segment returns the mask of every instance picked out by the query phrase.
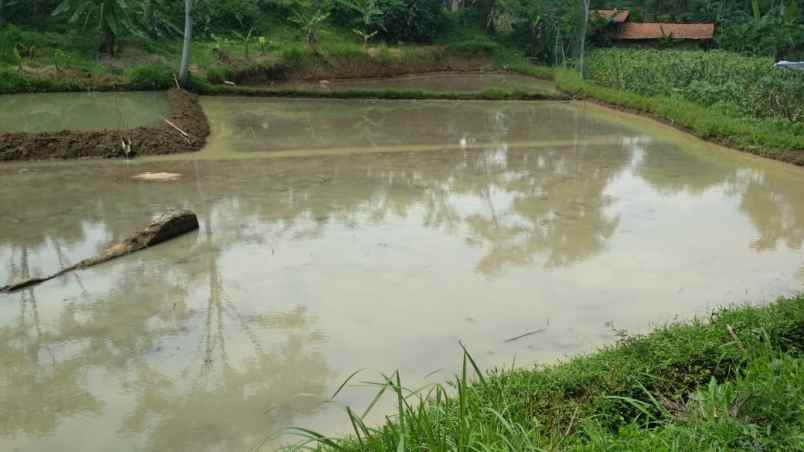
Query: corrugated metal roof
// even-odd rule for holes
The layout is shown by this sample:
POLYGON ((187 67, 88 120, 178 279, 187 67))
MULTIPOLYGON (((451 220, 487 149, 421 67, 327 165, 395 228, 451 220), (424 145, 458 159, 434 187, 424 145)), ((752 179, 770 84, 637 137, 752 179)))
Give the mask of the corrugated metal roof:
POLYGON ((617 23, 625 23, 630 15, 630 11, 626 10, 597 10, 596 12, 598 16, 607 19, 611 19, 612 22, 617 23))
POLYGON ((659 39, 671 36, 675 39, 700 40, 709 40, 713 38, 715 29, 715 25, 711 23, 688 24, 668 23, 625 23, 622 26, 617 38, 621 40, 642 40, 659 39))

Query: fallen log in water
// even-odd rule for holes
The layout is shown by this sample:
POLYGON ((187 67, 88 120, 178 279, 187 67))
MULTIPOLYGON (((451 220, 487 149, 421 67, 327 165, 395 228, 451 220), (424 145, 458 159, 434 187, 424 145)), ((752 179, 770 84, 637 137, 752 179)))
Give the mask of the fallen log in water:
POLYGON ((98 255, 61 270, 49 276, 29 279, 16 282, 0 288, 0 292, 12 292, 50 280, 71 271, 88 268, 111 260, 158 244, 199 228, 197 217, 192 211, 177 211, 166 213, 157 218, 142 231, 108 248, 98 255))

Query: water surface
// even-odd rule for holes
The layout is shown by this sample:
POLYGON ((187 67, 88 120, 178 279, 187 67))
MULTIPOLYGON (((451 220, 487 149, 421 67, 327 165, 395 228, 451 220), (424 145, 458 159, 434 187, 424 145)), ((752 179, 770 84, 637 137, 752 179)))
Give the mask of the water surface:
MULTIPOLYGON (((366 368, 359 380, 378 380, 378 373, 399 370, 410 386, 447 379, 459 363, 461 339, 484 367, 548 362, 614 341, 613 328, 641 333, 657 323, 689 317, 730 302, 763 302, 804 289, 804 187, 802 170, 706 145, 647 121, 589 105, 565 103, 301 101, 204 98, 214 131, 209 147, 200 154, 130 162, 19 163, 0 167, 0 281, 49 272, 88 256, 133 232, 169 206, 191 208, 199 214, 201 230, 140 253, 12 295, 0 295, 0 451, 250 451, 271 434, 293 424, 330 432, 349 431, 341 405, 366 408, 374 389, 349 385, 333 403, 324 403, 351 371, 366 368), (144 171, 181 173, 179 181, 158 183, 132 179, 144 171), (511 338, 536 330, 541 332, 509 343, 511 338)), ((264 451, 284 441, 270 438, 264 451)))
POLYGON ((167 96, 162 92, 126 92, 124 93, 48 93, 5 95, 0 96, 0 132, 51 132, 65 130, 125 129, 158 124, 167 113, 168 109, 167 96))

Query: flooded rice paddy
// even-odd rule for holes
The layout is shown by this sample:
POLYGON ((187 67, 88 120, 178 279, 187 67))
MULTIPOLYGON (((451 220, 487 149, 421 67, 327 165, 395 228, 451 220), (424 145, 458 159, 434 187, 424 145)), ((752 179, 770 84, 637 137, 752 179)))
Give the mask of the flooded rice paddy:
POLYGON ((497 90, 518 91, 530 93, 553 94, 557 92, 552 83, 527 76, 503 73, 431 73, 427 74, 416 74, 387 78, 345 79, 337 79, 325 81, 295 82, 279 83, 269 86, 270 89, 295 90, 330 91, 339 92, 355 90, 388 90, 411 91, 421 90, 438 93, 450 92, 455 93, 475 93, 487 90, 497 90))
POLYGON ((52 132, 70 129, 74 130, 123 129, 158 124, 168 111, 167 96, 161 92, 130 92, 128 93, 60 93, 5 95, 0 96, 0 133, 9 132, 52 132))
MULTIPOLYGON (((0 451, 250 451, 287 426, 301 426, 334 433, 348 431, 342 405, 365 409, 375 389, 351 384, 330 404, 328 399, 350 372, 366 368, 358 380, 379 380, 379 373, 398 370, 411 387, 448 379, 460 361, 459 339, 485 368, 551 362, 615 340, 615 329, 641 333, 658 323, 704 314, 711 308, 733 302, 763 302, 804 289, 804 171, 707 145, 647 120, 580 103, 283 100, 207 98, 202 102, 214 129, 208 147, 199 154, 140 160, 0 165, 0 282, 47 273, 75 262, 139 229, 151 216, 173 206, 198 212, 201 230, 152 249, 0 298, 0 451), (181 174, 169 182, 133 178, 144 172, 181 174)), ((287 439, 270 438, 262 450, 271 450, 287 439)))

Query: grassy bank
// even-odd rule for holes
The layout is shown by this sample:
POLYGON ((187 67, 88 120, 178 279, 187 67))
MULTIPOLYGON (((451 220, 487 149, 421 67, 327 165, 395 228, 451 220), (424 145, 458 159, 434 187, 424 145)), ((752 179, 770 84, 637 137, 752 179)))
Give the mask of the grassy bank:
POLYGON ((646 96, 623 90, 601 86, 581 79, 577 73, 567 70, 558 70, 554 76, 559 90, 574 97, 595 99, 610 105, 641 113, 647 113, 674 126, 681 128, 701 138, 759 155, 800 165, 804 164, 804 133, 772 119, 756 119, 738 115, 727 114, 715 108, 699 105, 678 97, 670 96, 646 96))
POLYGON ((310 440, 303 446, 320 450, 371 451, 422 450, 434 451, 527 450, 577 450, 582 451, 641 450, 687 451, 696 450, 804 450, 804 297, 781 300, 766 307, 739 307, 717 310, 707 319, 661 327, 646 336, 624 337, 617 345, 553 366, 482 373, 466 353, 463 370, 450 387, 439 386, 417 391, 407 391, 396 376, 389 377, 382 391, 397 398, 397 412, 382 427, 366 427, 352 409, 347 411, 355 432, 349 439, 330 439, 305 431, 301 432, 310 440))
MULTIPOLYGON (((446 33, 433 44, 388 44, 377 41, 365 48, 351 29, 329 24, 320 29, 320 42, 313 46, 306 43, 305 33, 284 18, 268 17, 247 37, 237 32, 199 36, 193 44, 191 73, 196 80, 214 85, 222 85, 225 80, 242 85, 256 85, 288 80, 313 80, 339 78, 383 77, 423 72, 496 70, 494 56, 501 48, 480 31, 478 36, 463 30, 459 33, 446 33), (258 29, 268 30, 261 34, 258 29)), ((119 51, 113 56, 98 53, 97 38, 79 33, 45 32, 12 26, 0 27, 0 94, 61 91, 167 89, 173 87, 181 51, 181 42, 179 38, 147 39, 131 36, 120 41, 119 51)))
MULTIPOLYGON (((377 46, 366 49, 355 43, 322 45, 315 50, 299 45, 292 44, 272 52, 248 58, 226 56, 226 62, 215 60, 206 65, 196 64, 191 74, 198 84, 225 87, 225 81, 247 86, 265 85, 275 82, 305 80, 387 77, 409 74, 445 71, 488 71, 497 69, 493 54, 483 48, 467 48, 463 46, 421 46, 401 47, 377 46)), ((74 67, 59 68, 46 62, 36 65, 28 62, 18 67, 0 66, 0 94, 40 92, 131 90, 164 90, 174 86, 176 69, 168 63, 168 58, 157 58, 154 62, 135 64, 129 69, 121 70, 100 66, 90 70, 74 67)), ((195 47, 204 48, 206 43, 198 43, 195 47)))
MULTIPOLYGON (((623 89, 606 86, 589 79, 582 79, 575 70, 534 66, 521 61, 511 63, 509 69, 514 72, 554 81, 561 92, 576 99, 587 99, 632 112, 649 115, 701 138, 758 155, 804 166, 804 123, 776 117, 752 117, 726 108, 722 105, 708 105, 697 103, 678 95, 657 94, 653 95, 641 94, 631 89, 623 89)), ((589 69, 592 73, 598 69, 589 69)), ((803 78, 800 74, 791 74, 803 78)))
MULTIPOLYGON (((775 69, 770 58, 748 57, 726 52, 681 51, 650 49, 599 49, 591 52, 587 61, 587 77, 585 81, 572 71, 559 69, 553 73, 559 90, 576 97, 595 99, 616 107, 651 115, 702 138, 763 156, 797 164, 804 164, 804 109, 800 100, 804 92, 804 77, 800 73, 775 69)), ((544 69, 534 69, 532 75, 544 76, 544 69)))
POLYGON ((804 118, 804 76, 799 72, 774 68, 774 60, 770 58, 752 57, 721 51, 691 51, 644 49, 597 49, 590 52, 587 59, 587 78, 600 85, 648 96, 673 96, 733 116, 745 116, 765 120, 775 120, 790 128, 798 128, 801 134, 803 128, 801 122, 804 118))
POLYGON ((248 87, 216 85, 200 82, 196 82, 192 89, 202 95, 227 95, 282 98, 284 97, 334 99, 378 99, 401 100, 541 100, 566 100, 570 98, 561 94, 533 89, 528 90, 492 88, 476 92, 441 92, 413 89, 353 89, 338 91, 329 91, 294 89, 268 89, 256 87, 248 87))

